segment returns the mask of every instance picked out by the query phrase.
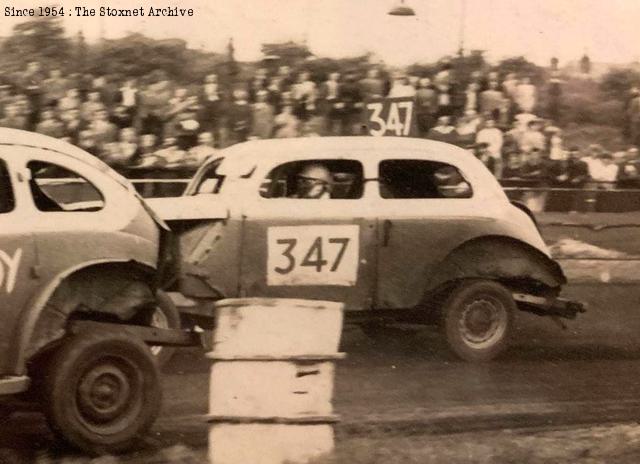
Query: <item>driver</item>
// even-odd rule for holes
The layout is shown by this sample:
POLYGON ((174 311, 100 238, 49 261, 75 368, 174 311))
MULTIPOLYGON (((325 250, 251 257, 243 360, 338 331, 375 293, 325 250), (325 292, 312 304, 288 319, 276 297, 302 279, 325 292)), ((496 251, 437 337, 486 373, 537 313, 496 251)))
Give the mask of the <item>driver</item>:
POLYGON ((311 163, 304 168, 296 177, 296 191, 295 198, 318 199, 327 199, 331 198, 331 192, 333 184, 333 177, 330 171, 324 165, 317 163, 311 163))

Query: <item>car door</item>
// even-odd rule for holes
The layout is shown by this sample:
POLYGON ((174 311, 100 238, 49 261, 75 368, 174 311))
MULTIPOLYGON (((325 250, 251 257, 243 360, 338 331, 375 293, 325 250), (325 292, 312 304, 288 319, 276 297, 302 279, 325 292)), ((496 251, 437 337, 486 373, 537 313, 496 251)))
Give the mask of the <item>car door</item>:
POLYGON ((364 309, 371 308, 375 274, 375 231, 376 223, 366 200, 363 163, 354 159, 317 159, 276 164, 261 173, 257 172, 253 192, 247 192, 243 209, 243 225, 240 287, 242 295, 333 300, 345 302, 348 309, 364 309), (329 168, 333 179, 330 194, 322 198, 305 198, 296 191, 296 176, 307 166, 316 164, 329 168))
POLYGON ((26 194, 25 179, 19 171, 19 159, 13 158, 2 153, 4 147, 0 152, 0 316, 2 320, 0 327, 0 375, 16 374, 11 371, 16 353, 12 351, 18 348, 12 343, 19 319, 29 304, 38 284, 37 276, 35 272, 36 259, 35 246, 31 229, 33 221, 25 204, 26 194))
POLYGON ((479 222, 486 221, 482 216, 491 209, 491 205, 479 202, 469 183, 459 169, 445 162, 420 159, 382 159, 378 165, 378 190, 380 198, 378 208, 378 243, 376 308, 413 308, 422 301, 426 285, 431 275, 438 272, 437 265, 457 246, 473 236, 479 222))

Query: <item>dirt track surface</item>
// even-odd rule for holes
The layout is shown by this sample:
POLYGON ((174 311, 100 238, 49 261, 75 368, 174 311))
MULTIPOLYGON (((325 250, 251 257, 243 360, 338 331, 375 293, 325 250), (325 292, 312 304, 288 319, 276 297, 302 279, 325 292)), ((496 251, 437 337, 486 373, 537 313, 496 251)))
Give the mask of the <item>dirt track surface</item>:
MULTIPOLYGON (((334 406, 344 420, 336 426, 336 456, 332 462, 366 463, 483 462, 615 462, 634 464, 640 461, 640 448, 637 422, 640 416, 640 289, 637 285, 580 285, 567 288, 569 296, 588 302, 590 310, 562 330, 550 320, 518 312, 514 345, 503 357, 486 364, 474 365, 454 360, 436 333, 427 329, 413 337, 402 331, 391 332, 385 341, 370 340, 356 327, 345 327, 341 349, 348 357, 339 363, 336 377, 334 406), (367 449, 383 450, 372 454, 367 449)), ((132 464, 178 462, 176 455, 195 456, 193 462, 203 462, 206 455, 209 362, 201 350, 181 350, 166 367, 163 376, 164 408, 151 434, 141 441, 137 451, 113 461, 132 464)), ((91 461, 55 444, 41 416, 35 412, 21 412, 0 423, 0 463, 51 463, 60 458, 78 464, 91 461)))

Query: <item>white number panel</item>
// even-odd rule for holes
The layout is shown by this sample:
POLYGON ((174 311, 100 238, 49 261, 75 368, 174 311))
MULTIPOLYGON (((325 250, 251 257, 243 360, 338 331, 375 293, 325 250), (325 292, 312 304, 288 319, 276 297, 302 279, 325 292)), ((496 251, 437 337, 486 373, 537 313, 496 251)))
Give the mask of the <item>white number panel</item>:
POLYGON ((269 227, 267 233, 268 254, 267 259, 267 285, 274 286, 319 285, 353 286, 356 284, 359 259, 359 225, 306 225, 301 226, 269 227))

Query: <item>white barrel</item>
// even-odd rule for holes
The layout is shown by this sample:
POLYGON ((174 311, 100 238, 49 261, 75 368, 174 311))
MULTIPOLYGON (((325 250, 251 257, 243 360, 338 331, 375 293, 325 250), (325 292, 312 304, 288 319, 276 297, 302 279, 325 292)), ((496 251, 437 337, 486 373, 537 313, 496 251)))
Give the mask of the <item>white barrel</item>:
POLYGON ((214 363, 211 369, 209 404, 209 413, 214 416, 261 417, 267 418, 274 417, 302 418, 310 416, 329 416, 333 413, 332 405, 334 370, 333 362, 300 363, 288 361, 267 362, 263 361, 219 361, 214 363))
POLYGON ((288 299, 247 298, 223 300, 216 304, 216 323, 213 335, 213 351, 207 355, 212 361, 210 380, 209 419, 209 459, 211 464, 302 464, 332 451, 334 444, 332 423, 336 421, 332 405, 334 377, 334 361, 343 357, 338 351, 343 323, 343 304, 334 302, 288 299))
POLYGON ((255 357, 313 355, 334 355, 338 350, 342 330, 343 316, 343 303, 309 300, 284 299, 247 298, 221 300, 216 305, 216 327, 213 337, 213 352, 216 356, 255 357))
POLYGON ((334 446, 334 434, 332 426, 328 424, 293 425, 289 424, 255 424, 215 423, 210 426, 209 435, 209 440, 212 445, 209 448, 209 462, 217 464, 264 464, 305 463, 331 452, 334 446))

